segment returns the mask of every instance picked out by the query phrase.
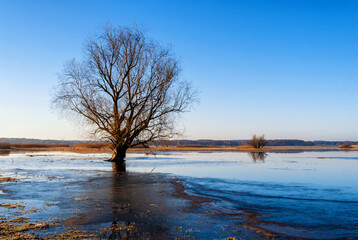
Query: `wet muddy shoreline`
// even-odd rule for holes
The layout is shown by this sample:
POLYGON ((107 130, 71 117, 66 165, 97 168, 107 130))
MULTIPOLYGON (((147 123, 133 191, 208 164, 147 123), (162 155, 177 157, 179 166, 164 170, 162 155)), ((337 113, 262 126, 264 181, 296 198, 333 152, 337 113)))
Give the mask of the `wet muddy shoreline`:
POLYGON ((65 239, 71 237, 98 239, 191 239, 214 238, 223 239, 233 237, 242 237, 259 239, 264 237, 253 230, 247 229, 242 226, 242 219, 235 222, 221 214, 217 214, 205 203, 210 204, 213 200, 187 194, 184 187, 178 178, 163 174, 152 174, 125 173, 113 176, 109 173, 98 172, 97 176, 79 180, 58 178, 52 177, 45 181, 37 182, 27 181, 8 182, 0 186, 3 192, 7 191, 7 194, 2 194, 0 210, 4 215, 1 220, 1 239, 31 238, 48 239, 65 239))

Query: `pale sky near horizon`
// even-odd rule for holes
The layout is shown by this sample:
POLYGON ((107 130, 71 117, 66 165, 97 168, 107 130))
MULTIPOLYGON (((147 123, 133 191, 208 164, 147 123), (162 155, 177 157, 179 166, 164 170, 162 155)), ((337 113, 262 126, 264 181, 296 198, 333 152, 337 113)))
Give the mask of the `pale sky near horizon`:
POLYGON ((164 1, 111 1, 107 0, 17 1, 0 0, 0 137, 19 137, 49 139, 82 139, 86 136, 78 125, 66 120, 50 109, 51 97, 50 93, 57 81, 57 75, 66 61, 73 58, 81 59, 83 44, 90 33, 98 32, 105 23, 124 26, 136 24, 144 27, 151 38, 172 46, 182 66, 182 78, 193 82, 200 92, 200 103, 189 113, 182 115, 186 133, 181 138, 196 139, 248 139, 254 134, 264 134, 270 139, 341 140, 358 140, 358 1, 340 0, 282 0, 194 1, 190 0, 164 1))

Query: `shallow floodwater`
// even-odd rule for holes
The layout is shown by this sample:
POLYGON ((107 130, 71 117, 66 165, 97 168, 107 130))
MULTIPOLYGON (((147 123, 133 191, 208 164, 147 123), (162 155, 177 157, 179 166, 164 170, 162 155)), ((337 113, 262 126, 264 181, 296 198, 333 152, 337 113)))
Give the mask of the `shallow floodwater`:
POLYGON ((219 204, 233 210, 248 209, 259 212, 255 225, 267 230, 299 237, 318 238, 358 237, 358 152, 315 152, 293 153, 272 153, 261 156, 253 156, 247 153, 227 152, 197 153, 186 152, 177 154, 165 155, 159 155, 155 158, 147 157, 146 161, 139 156, 133 156, 133 160, 130 165, 133 170, 142 171, 148 171, 152 168, 159 172, 168 172, 178 175, 183 176, 190 192, 219 200, 219 204))
MULTIPOLYGON (((127 172, 170 174, 179 178, 184 185, 187 193, 213 199, 214 203, 210 203, 210 208, 227 215, 246 217, 246 227, 266 231, 280 236, 317 239, 358 238, 358 151, 340 152, 331 151, 326 152, 280 153, 257 154, 238 152, 179 152, 159 153, 154 156, 144 154, 130 153, 127 157, 127 172)), ((110 163, 102 161, 109 158, 109 154, 83 154, 46 152, 44 153, 16 154, 0 157, 0 174, 20 179, 24 182, 37 182, 46 181, 50 178, 54 181, 71 181, 75 179, 84 181, 92 176, 104 174, 112 171, 110 163)))

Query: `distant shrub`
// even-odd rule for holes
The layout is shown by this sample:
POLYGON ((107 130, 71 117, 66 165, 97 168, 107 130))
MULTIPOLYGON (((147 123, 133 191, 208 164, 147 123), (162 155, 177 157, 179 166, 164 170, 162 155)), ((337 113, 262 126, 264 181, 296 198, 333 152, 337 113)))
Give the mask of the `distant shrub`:
POLYGON ((2 149, 6 150, 11 149, 11 147, 9 143, 5 142, 1 142, 0 145, 0 149, 2 149))
POLYGON ((178 147, 181 148, 179 147, 188 148, 202 148, 213 147, 209 145, 195 144, 186 144, 177 146, 178 147))
POLYGON ((255 148, 262 148, 266 145, 267 141, 265 140, 264 135, 260 136, 253 135, 252 139, 249 141, 249 145, 255 148))
POLYGON ((351 143, 347 142, 343 144, 337 147, 341 148, 352 148, 352 147, 351 143))

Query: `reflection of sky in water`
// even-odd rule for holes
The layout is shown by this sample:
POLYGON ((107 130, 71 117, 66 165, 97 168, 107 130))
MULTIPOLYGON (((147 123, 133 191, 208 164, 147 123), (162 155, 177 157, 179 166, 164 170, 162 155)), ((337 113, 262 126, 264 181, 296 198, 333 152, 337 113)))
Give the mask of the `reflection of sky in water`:
MULTIPOLYGON (((186 185, 189 192, 217 199, 220 206, 226 207, 234 211, 242 209, 250 209, 264 214, 258 220, 279 222, 287 224, 306 226, 305 236, 318 237, 356 236, 358 231, 358 152, 315 152, 293 153, 270 153, 263 159, 253 159, 251 154, 240 152, 181 152, 161 153, 156 156, 136 153, 128 153, 127 171, 138 172, 169 173, 180 177, 186 185)), ((0 174, 16 177, 28 181, 45 181, 50 176, 56 176, 52 181, 66 181, 74 178, 85 179, 103 171, 107 172, 111 171, 111 163, 102 160, 110 158, 110 154, 84 154, 48 152, 44 153, 24 154, 12 154, 0 157, 0 174)))
POLYGON ((318 238, 324 239, 329 238, 358 236, 358 152, 315 152, 293 153, 270 153, 262 159, 253 158, 251 154, 240 152, 217 152, 207 153, 186 152, 167 155, 158 154, 156 158, 148 157, 138 154, 132 154, 129 163, 129 169, 133 171, 158 172, 170 173, 181 176, 187 187, 187 192, 216 199, 218 205, 226 207, 233 212, 242 209, 248 209, 256 211, 262 214, 258 219, 265 222, 258 223, 261 228, 275 229, 280 233, 289 232, 299 237, 318 238), (278 222, 290 225, 300 225, 293 229, 288 226, 276 225, 269 222, 278 222))
POLYGON ((185 152, 183 153, 173 153, 169 155, 159 155, 155 158, 151 157, 145 157, 138 154, 131 154, 128 163, 129 169, 137 171, 150 171, 155 167, 154 172, 160 172, 171 173, 184 176, 242 180, 245 181, 257 181, 285 183, 293 183, 316 184, 326 186, 349 187, 358 194, 358 152, 316 152, 294 153, 269 153, 264 161, 253 162, 249 154, 241 152, 217 152, 207 153, 185 152))
MULTIPOLYGON (((127 159, 127 167, 128 171, 140 172, 169 173, 180 176, 206 178, 214 178, 239 181, 270 182, 274 183, 295 184, 311 184, 323 186, 336 187, 344 188, 358 195, 358 152, 315 152, 293 153, 268 153, 264 160, 253 161, 250 154, 242 152, 175 152, 158 154, 157 156, 134 153, 129 153, 127 159)), ((13 174, 17 169, 22 169, 22 171, 31 170, 56 171, 59 175, 63 174, 59 170, 80 170, 111 171, 111 163, 102 160, 110 158, 110 154, 84 154, 53 152, 40 152, 28 154, 12 154, 0 157, 0 168, 3 173, 13 174)))

